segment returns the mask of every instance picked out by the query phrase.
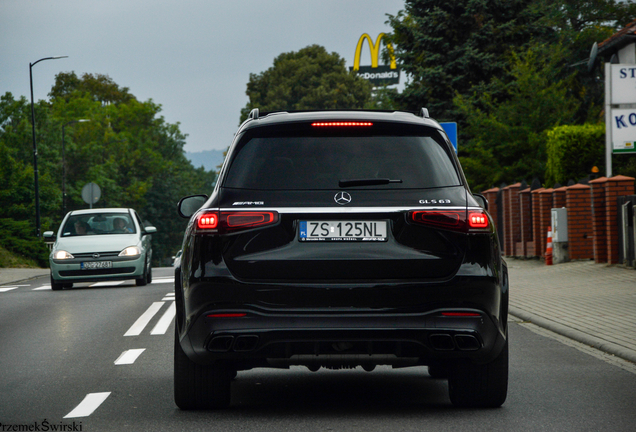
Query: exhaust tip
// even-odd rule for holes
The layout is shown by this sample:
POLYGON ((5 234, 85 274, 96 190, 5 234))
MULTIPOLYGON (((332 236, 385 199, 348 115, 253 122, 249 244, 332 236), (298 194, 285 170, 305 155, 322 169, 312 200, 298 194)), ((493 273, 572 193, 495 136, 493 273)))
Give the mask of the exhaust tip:
POLYGON ((212 339, 208 344, 208 350, 212 352, 228 352, 231 348, 234 340, 234 336, 217 336, 212 339))
POLYGON ((478 339, 472 335, 467 335, 457 334, 454 338, 458 348, 464 351, 474 351, 480 349, 481 345, 478 339))
POLYGON ((429 340, 432 347, 436 350, 444 351, 455 350, 455 345, 453 339, 449 334, 433 334, 429 336, 429 340))
POLYGON ((236 338, 233 349, 236 352, 243 352, 250 351, 255 349, 259 341, 259 337, 255 335, 247 335, 245 336, 240 336, 236 338))

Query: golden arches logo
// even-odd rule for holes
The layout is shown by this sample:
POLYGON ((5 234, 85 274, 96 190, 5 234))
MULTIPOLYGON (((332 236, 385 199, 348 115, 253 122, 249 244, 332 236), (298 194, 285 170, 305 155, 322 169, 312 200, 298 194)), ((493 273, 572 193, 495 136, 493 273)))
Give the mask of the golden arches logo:
MULTIPOLYGON (((377 68, 379 63, 380 43, 385 33, 380 33, 376 39, 375 44, 369 35, 365 33, 359 39, 356 49, 354 59, 353 71, 358 71, 360 68, 360 61, 362 53, 362 47, 365 40, 368 42, 371 55, 371 68, 377 68)), ((395 69, 397 68, 392 46, 390 43, 386 45, 390 56, 390 69, 395 69)))

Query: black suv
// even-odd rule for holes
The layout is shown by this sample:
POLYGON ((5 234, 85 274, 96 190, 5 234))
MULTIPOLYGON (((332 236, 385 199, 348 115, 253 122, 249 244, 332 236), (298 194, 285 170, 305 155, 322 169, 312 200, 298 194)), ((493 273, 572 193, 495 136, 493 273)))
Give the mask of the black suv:
POLYGON ((177 205, 180 216, 190 218, 184 237, 182 258, 175 279, 177 309, 174 370, 175 402, 181 409, 220 408, 230 404, 230 383, 238 371, 260 367, 283 368, 301 364, 311 370, 361 367, 370 372, 378 365, 398 367, 427 366, 432 378, 448 378, 450 399, 455 406, 499 407, 507 396, 508 367, 507 317, 508 307, 508 270, 501 256, 497 237, 483 197, 471 193, 454 150, 443 130, 424 108, 420 116, 405 112, 349 111, 278 112, 262 116, 254 109, 236 134, 211 196, 187 196, 177 205))

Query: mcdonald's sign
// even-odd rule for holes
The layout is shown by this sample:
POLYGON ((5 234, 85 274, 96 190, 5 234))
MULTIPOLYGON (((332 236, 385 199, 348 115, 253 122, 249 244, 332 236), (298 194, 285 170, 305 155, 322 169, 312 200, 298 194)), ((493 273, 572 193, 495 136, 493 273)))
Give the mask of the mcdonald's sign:
POLYGON ((359 76, 369 81, 375 86, 399 84, 400 71, 397 67, 393 53, 393 49, 391 44, 387 44, 387 48, 390 54, 390 65, 379 65, 379 60, 381 41, 385 33, 379 34, 374 43, 369 35, 365 33, 360 38, 357 45, 354 57, 354 65, 349 69, 359 76), (371 55, 371 66, 360 66, 360 61, 362 53, 362 48, 365 40, 368 42, 371 55))

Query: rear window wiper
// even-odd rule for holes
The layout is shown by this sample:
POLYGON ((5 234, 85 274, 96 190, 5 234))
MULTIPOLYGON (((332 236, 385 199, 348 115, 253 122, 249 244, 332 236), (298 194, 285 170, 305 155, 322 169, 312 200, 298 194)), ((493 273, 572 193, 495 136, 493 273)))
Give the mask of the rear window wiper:
POLYGON ((401 179, 375 178, 364 178, 362 179, 343 179, 339 180, 339 187, 345 187, 366 186, 383 185, 393 183, 402 183, 401 179))

